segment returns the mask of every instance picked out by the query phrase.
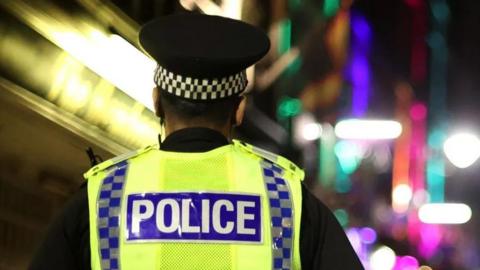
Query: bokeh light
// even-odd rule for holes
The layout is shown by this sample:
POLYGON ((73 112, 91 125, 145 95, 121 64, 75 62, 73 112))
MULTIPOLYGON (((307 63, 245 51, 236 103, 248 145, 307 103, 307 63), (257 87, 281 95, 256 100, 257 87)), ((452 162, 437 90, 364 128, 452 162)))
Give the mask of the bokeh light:
POLYGON ((393 208, 396 212, 401 213, 405 212, 408 208, 410 201, 412 198, 412 190, 410 186, 406 184, 400 184, 393 189, 392 194, 392 202, 393 208))
POLYGON ((378 120, 356 119, 346 119, 348 120, 343 120, 337 123, 335 127, 335 132, 338 137, 344 139, 372 140, 392 139, 396 138, 401 134, 402 130, 401 124, 395 121, 389 120, 378 120))
POLYGON ((418 261, 415 257, 409 256, 403 256, 401 257, 397 257, 397 259, 395 265, 394 270, 418 270, 419 266, 419 262, 418 261))
POLYGON ((376 241, 377 237, 377 234, 374 229, 367 227, 360 229, 359 233, 361 238, 361 241, 366 244, 372 244, 376 241))
POLYGON ((472 134, 468 133, 458 133, 449 137, 445 142, 443 148, 445 154, 452 164, 459 168, 464 168, 468 167, 474 163, 480 156, 480 139, 476 136, 472 134))
POLYGON ((420 207, 418 214, 420 220, 425 223, 434 224, 461 224, 465 223, 469 221, 472 215, 471 209, 468 205, 459 203, 433 203, 429 204, 426 204, 420 207))
POLYGON ((390 248, 386 246, 382 246, 378 248, 377 248, 371 255, 369 259, 371 270, 392 270, 395 265, 396 259, 396 255, 394 251, 390 248))

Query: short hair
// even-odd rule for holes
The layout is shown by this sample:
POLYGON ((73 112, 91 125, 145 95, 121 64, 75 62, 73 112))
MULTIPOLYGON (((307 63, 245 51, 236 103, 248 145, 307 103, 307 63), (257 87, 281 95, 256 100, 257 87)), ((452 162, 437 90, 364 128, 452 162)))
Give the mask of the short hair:
POLYGON ((199 120, 214 124, 215 125, 223 125, 230 121, 231 117, 236 110, 241 100, 241 96, 233 96, 213 101, 207 101, 189 100, 175 96, 165 91, 158 89, 160 93, 160 100, 163 110, 167 113, 173 114, 176 117, 181 121, 189 122, 199 120))

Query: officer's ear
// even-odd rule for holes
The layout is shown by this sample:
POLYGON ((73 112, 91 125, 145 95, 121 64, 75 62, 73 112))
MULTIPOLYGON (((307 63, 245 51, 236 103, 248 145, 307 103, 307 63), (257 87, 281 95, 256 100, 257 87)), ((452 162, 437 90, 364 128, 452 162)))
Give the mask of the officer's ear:
POLYGON ((154 87, 152 91, 152 96, 155 112, 156 116, 163 118, 164 117, 164 113, 162 105, 160 101, 160 96, 159 89, 156 87, 154 87))
POLYGON ((238 106, 235 113, 235 125, 237 126, 241 125, 242 122, 245 114, 247 100, 246 96, 242 96, 238 106))

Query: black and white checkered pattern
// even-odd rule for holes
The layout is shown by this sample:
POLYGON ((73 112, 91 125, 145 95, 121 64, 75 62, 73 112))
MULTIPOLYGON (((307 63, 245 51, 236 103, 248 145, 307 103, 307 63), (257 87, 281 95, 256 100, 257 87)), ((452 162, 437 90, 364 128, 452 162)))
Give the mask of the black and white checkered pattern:
POLYGON ((157 66, 154 77, 154 81, 157 86, 163 90, 167 91, 169 93, 182 98, 194 100, 214 100, 228 97, 243 92, 247 85, 247 79, 245 71, 226 77, 215 79, 202 79, 182 76, 171 72, 161 66, 157 66))

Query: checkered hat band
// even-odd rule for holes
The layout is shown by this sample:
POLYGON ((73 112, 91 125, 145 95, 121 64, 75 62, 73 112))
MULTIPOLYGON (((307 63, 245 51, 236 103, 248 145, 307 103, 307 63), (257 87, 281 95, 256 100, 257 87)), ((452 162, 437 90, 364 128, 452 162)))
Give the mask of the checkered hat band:
POLYGON ((121 270, 119 257, 120 251, 120 215, 124 188, 128 163, 125 161, 115 165, 107 176, 101 183, 99 195, 97 199, 97 229, 99 246, 100 264, 102 270, 121 270))
POLYGON ((272 256, 272 270, 289 270, 292 268, 293 246, 294 220, 292 197, 288 181, 283 178, 283 169, 272 163, 264 159, 261 163, 266 190, 268 197, 270 209, 271 224, 272 256))
POLYGON ((167 91, 169 93, 182 98, 194 100, 214 100, 229 97, 241 93, 247 87, 247 79, 245 71, 225 77, 216 79, 202 79, 182 76, 171 72, 161 66, 157 66, 154 77, 154 81, 157 86, 163 90, 167 91))

